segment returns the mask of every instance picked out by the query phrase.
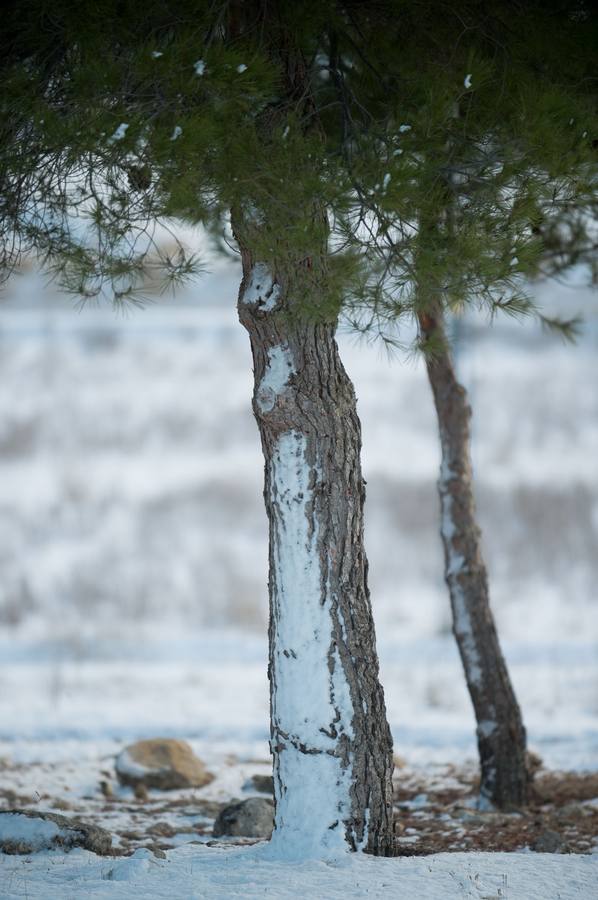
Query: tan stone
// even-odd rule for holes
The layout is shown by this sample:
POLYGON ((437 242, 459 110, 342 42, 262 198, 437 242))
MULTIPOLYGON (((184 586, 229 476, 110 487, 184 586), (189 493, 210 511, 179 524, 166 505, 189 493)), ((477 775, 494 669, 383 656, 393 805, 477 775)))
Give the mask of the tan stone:
POLYGON ((125 748, 116 758, 115 767, 117 776, 121 784, 136 787, 143 784, 146 788, 166 790, 204 786, 213 780, 213 775, 208 771, 187 742, 169 738, 155 738, 137 742, 125 748))

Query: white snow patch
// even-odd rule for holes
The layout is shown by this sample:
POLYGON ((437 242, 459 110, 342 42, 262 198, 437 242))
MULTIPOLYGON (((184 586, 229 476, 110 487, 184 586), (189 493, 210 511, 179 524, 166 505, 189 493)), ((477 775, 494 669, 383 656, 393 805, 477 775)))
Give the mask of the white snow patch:
MULTIPOLYGON (((508 900, 541 900, 555 896, 541 879, 545 866, 558 869, 559 857, 542 853, 540 880, 532 882, 533 872, 519 869, 538 860, 538 854, 527 852, 501 855, 469 853, 413 858, 408 863, 416 868, 403 869, 404 859, 379 860, 362 854, 347 854, 333 864, 316 860, 291 862, 272 859, 264 845, 246 850, 235 847, 226 849, 188 845, 168 852, 168 860, 129 865, 129 860, 98 857, 83 850, 43 853, 35 857, 0 857, 3 867, 0 882, 7 892, 6 900, 27 896, 30 900, 70 897, 69 889, 79 896, 109 900, 129 900, 133 897, 164 898, 216 897, 224 900, 269 897, 275 886, 276 900, 302 896, 307 898, 384 897, 406 897, 410 900, 463 899, 462 881, 469 885, 475 876, 471 898, 486 894, 498 900, 499 895, 491 890, 495 872, 508 872, 508 900), (13 895, 2 879, 5 874, 13 881, 13 895), (26 877, 26 892, 15 884, 26 877), (133 890, 129 882, 140 880, 133 890), (530 887, 536 884, 536 895, 530 887)), ((554 873, 566 884, 566 875, 571 879, 569 893, 561 892, 561 897, 571 900, 593 896, 589 886, 598 869, 598 856, 574 857, 585 862, 584 868, 554 873)), ((77 760, 78 770, 68 769, 65 782, 75 789, 77 796, 88 791, 108 747, 85 762, 86 770, 81 769, 81 758, 77 760)), ((222 800, 239 795, 243 779, 238 768, 224 765, 225 781, 217 780, 218 788, 208 787, 206 799, 222 800)), ((121 817, 111 812, 108 827, 133 827, 120 825, 121 817)), ((450 788, 459 783, 443 773, 441 783, 450 788)), ((472 810, 480 807, 473 800, 465 805, 472 810)), ((222 750, 216 749, 214 759, 222 759, 222 750)), ((197 839, 197 833, 187 833, 187 840, 197 839)), ((179 844, 179 834, 168 842, 179 844)), ((231 680, 229 690, 234 695, 234 684, 231 680)), ((266 773, 265 762, 259 771, 266 773)), ((73 799, 69 791, 63 796, 73 799)))
POLYGON ((152 51, 151 55, 153 59, 157 59, 163 56, 163 52, 159 51, 152 51))
POLYGON ((482 676, 481 661, 475 640, 470 616, 468 611, 463 593, 457 583, 452 585, 455 631, 460 636, 464 653, 468 664, 469 679, 474 685, 481 686, 482 676))
POLYGON ((333 722, 337 733, 352 734, 352 703, 338 652, 333 653, 334 672, 329 672, 329 657, 333 642, 330 604, 333 598, 327 589, 322 597, 322 577, 318 525, 312 511, 315 485, 320 476, 318 470, 307 462, 307 439, 296 430, 281 434, 273 455, 270 486, 274 504, 273 603, 274 607, 275 647, 274 669, 277 687, 272 706, 274 737, 280 751, 275 758, 276 825, 269 851, 276 857, 291 858, 334 856, 347 850, 343 822, 349 818, 351 807, 350 789, 352 780, 351 764, 344 766, 335 753, 337 741, 332 732, 333 722))
POLYGON ((153 868, 162 868, 167 864, 154 856, 153 852, 146 848, 139 848, 131 856, 117 862, 104 876, 106 880, 113 881, 122 881, 126 882, 137 881, 142 878, 153 868))
POLYGON ((237 73, 241 74, 245 71, 247 70, 247 65, 243 64, 239 64, 236 69, 237 73))
POLYGON ((452 516, 452 497, 443 487, 443 482, 441 477, 441 533, 444 540, 449 544, 456 531, 452 516))
POLYGON ((171 141, 175 141, 180 137, 182 133, 182 129, 180 126, 176 125, 173 130, 173 132, 170 139, 171 141))
POLYGON ((274 896, 277 900, 363 898, 407 898, 411 900, 457 900, 506 897, 510 900, 542 900, 559 897, 563 900, 577 900, 594 896, 598 870, 598 858, 582 855, 519 853, 450 853, 427 856, 413 856, 389 859, 349 853, 341 862, 332 864, 320 861, 293 863, 272 861, 262 846, 226 849, 186 846, 169 851, 165 861, 153 860, 137 851, 133 857, 115 863, 83 850, 21 858, 7 858, 5 863, 7 900, 26 897, 30 900, 46 900, 50 897, 84 897, 88 900, 129 900, 133 897, 167 900, 174 898, 209 898, 213 900, 260 900, 274 896), (121 876, 122 871, 128 871, 128 879, 121 876))
POLYGON ((446 458, 445 459, 444 455, 441 461, 440 474, 441 485, 446 486, 452 478, 456 477, 454 472, 451 468, 446 458))
POLYGON ((401 124, 399 127, 399 133, 406 133, 412 130, 412 126, 409 124, 401 124))
POLYGON ((123 140, 129 127, 129 123, 121 123, 110 138, 107 141, 111 144, 123 140))
POLYGON ((462 590, 458 582, 452 579, 463 571, 466 562, 464 557, 455 550, 452 540, 457 531, 452 512, 453 499, 448 490, 448 480, 454 476, 447 462, 443 458, 441 466, 441 471, 439 484, 441 501, 441 533, 445 545, 447 561, 446 574, 451 580, 451 594, 453 599, 455 632, 462 638, 463 651, 466 657, 471 682, 477 685, 481 684, 482 673, 480 656, 476 645, 469 613, 462 590))
POLYGON ((250 276, 249 281, 244 290, 242 298, 242 302, 248 305, 259 305, 259 308, 264 311, 272 311, 276 306, 280 297, 280 285, 274 281, 268 267, 262 263, 256 263, 253 268, 250 276))
POLYGON ((133 759, 128 750, 124 749, 118 756, 116 762, 116 767, 118 771, 134 778, 140 778, 145 776, 150 770, 133 759))
POLYGON ((471 88, 472 84, 472 74, 470 73, 465 76, 464 83, 464 87, 468 90, 471 88))
POLYGON ((290 377, 295 371, 292 356, 286 343, 269 349, 266 369, 257 391, 257 405, 262 412, 267 412, 273 409, 277 398, 284 390, 290 377))
POLYGON ((462 555, 455 553, 451 553, 449 561, 449 565, 447 570, 447 574, 449 576, 458 574, 463 571, 465 564, 465 559, 462 555))
POLYGON ((197 76, 201 76, 204 74, 206 67, 204 60, 200 59, 194 63, 194 71, 197 76))
POLYGON ((497 727, 497 723, 492 720, 482 720, 477 726, 477 730, 479 734, 483 737, 488 737, 495 731, 497 727))

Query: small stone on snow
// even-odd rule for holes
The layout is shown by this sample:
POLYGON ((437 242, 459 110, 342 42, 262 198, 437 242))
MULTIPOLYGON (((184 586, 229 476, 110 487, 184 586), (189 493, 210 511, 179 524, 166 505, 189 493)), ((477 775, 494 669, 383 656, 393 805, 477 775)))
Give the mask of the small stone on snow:
POLYGON ((272 835, 273 825, 274 807, 273 802, 269 799, 258 797, 250 797, 245 800, 229 805, 222 810, 216 819, 213 830, 213 836, 218 837, 225 835, 268 838, 272 835))
POLYGON ((562 850, 563 842, 561 836, 556 832, 549 830, 545 830, 534 840, 530 846, 530 849, 539 853, 557 853, 562 850))

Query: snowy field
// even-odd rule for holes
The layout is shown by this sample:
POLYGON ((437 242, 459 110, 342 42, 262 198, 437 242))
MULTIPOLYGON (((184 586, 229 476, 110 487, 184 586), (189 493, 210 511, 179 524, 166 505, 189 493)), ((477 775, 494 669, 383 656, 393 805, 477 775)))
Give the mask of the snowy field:
POLYGON ((169 852, 167 860, 155 859, 149 851, 137 851, 137 855, 116 862, 99 857, 83 850, 75 850, 68 854, 49 852, 40 864, 18 867, 10 856, 0 862, 0 877, 4 874, 7 893, 2 897, 34 900, 96 898, 127 900, 136 897, 155 900, 255 900, 265 897, 282 900, 304 897, 315 900, 344 900, 348 897, 401 898, 408 900, 580 900, 594 900, 598 867, 595 857, 571 857, 542 856, 540 864, 535 854, 446 854, 442 856, 401 858, 392 860, 348 857, 335 863, 307 862, 300 864, 273 862, 263 858, 263 849, 206 849, 187 846, 169 852))
MULTIPOLYGON (((237 270, 219 267, 196 288, 123 317, 93 305, 78 312, 31 273, 21 276, 0 304, 0 686, 0 784, 37 799, 70 783, 78 797, 97 790, 99 772, 124 741, 165 734, 187 739, 208 763, 267 761, 268 715, 265 632, 267 551, 260 447, 250 408, 251 363, 247 337, 235 319, 237 270)), ((533 326, 502 323, 492 332, 471 317, 460 326, 458 365, 474 405, 474 450, 479 506, 496 616, 531 742, 548 767, 598 771, 598 298, 584 290, 551 286, 541 296, 552 309, 585 313, 589 324, 578 347, 568 347, 533 326)), ((422 363, 394 358, 345 334, 341 339, 344 362, 355 382, 363 426, 368 555, 383 679, 396 753, 412 767, 475 760, 474 723, 452 637, 443 581, 435 489, 438 455, 433 411, 422 363)), ((296 896, 289 887, 267 889, 274 875, 268 860, 182 846, 163 861, 138 857, 112 862, 86 853, 46 854, 27 864, 0 856, 0 897, 279 897, 296 896)), ((295 875, 305 896, 403 896, 407 898, 590 898, 597 857, 544 858, 544 869, 523 854, 345 862, 333 872, 318 863, 295 875)))

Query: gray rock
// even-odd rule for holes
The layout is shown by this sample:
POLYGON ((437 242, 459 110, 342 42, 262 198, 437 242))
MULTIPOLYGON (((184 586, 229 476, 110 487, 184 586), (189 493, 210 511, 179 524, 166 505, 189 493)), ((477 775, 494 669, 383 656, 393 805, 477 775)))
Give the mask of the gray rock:
POLYGON ((162 790, 201 787, 212 781, 214 776, 208 771, 203 763, 194 753, 189 744, 185 741, 167 738, 156 738, 139 741, 126 747, 117 757, 115 763, 116 774, 121 784, 136 788, 140 786, 162 790))
POLYGON ((460 809, 455 813, 455 817, 460 819, 469 825, 487 825, 491 824, 496 827, 509 822, 509 815, 495 812, 473 811, 466 809, 460 809))
POLYGON ((530 847, 533 851, 541 853, 554 853, 561 852, 563 845, 561 836, 556 832, 550 830, 546 830, 539 834, 531 844, 530 847))
POLYGON ((575 819, 590 817, 596 814, 596 805, 592 804, 592 805, 581 802, 570 802, 557 810, 557 815, 559 819, 566 819, 570 818, 575 819))
POLYGON ((224 835, 269 838, 273 829, 274 803, 269 799, 258 797, 251 797, 223 808, 216 820, 213 829, 213 836, 219 837, 224 835))
POLYGON ((100 855, 110 853, 112 846, 112 839, 110 833, 100 827, 54 813, 28 810, 14 809, 0 812, 0 851, 7 854, 29 854, 45 849, 53 849, 60 848, 69 850, 75 847, 81 847, 100 855))
POLYGON ((273 776, 269 775, 255 774, 249 778, 243 786, 243 790, 253 790, 262 793, 273 795, 274 791, 273 776))

